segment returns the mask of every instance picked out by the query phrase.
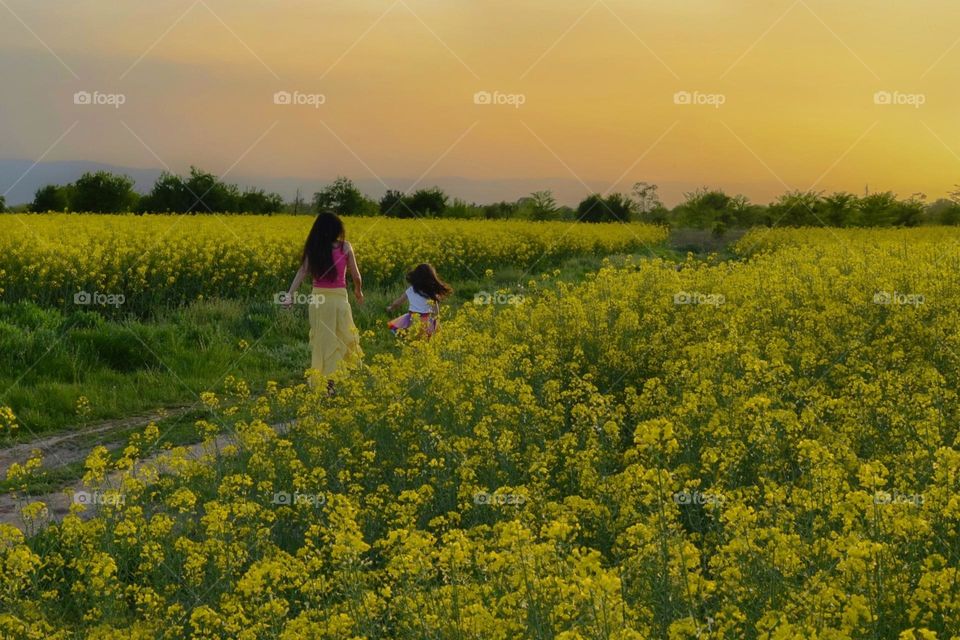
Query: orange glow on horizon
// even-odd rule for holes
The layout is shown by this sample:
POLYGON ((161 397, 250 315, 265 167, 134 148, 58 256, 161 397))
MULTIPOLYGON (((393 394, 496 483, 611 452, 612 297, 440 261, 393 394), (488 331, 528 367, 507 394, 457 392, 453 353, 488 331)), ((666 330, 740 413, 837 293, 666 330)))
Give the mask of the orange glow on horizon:
POLYGON ((960 181, 960 122, 956 117, 960 55, 957 32, 960 4, 943 1, 907 4, 797 0, 769 2, 627 2, 623 0, 483 3, 369 0, 320 5, 299 0, 252 7, 218 0, 152 2, 148 7, 99 2, 50 9, 23 0, 9 0, 10 8, 36 35, 12 18, 0 24, 5 92, 0 142, 4 157, 36 159, 74 122, 80 123, 45 156, 45 160, 87 160, 124 166, 186 169, 190 164, 242 176, 330 178, 340 173, 396 189, 456 176, 476 181, 516 181, 518 191, 552 178, 569 182, 565 202, 590 190, 627 190, 638 180, 657 182, 669 204, 697 185, 718 186, 764 203, 789 188, 861 191, 865 187, 940 197, 960 181), (125 94, 126 102, 120 109, 77 107, 70 97, 83 90, 125 94), (323 105, 273 103, 276 91, 324 95, 323 105), (475 104, 475 93, 497 92, 502 104, 475 104))

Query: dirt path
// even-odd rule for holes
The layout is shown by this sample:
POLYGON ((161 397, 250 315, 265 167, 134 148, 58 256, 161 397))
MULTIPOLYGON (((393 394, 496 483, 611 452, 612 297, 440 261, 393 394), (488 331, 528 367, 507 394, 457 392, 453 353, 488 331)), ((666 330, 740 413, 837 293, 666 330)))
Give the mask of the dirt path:
POLYGON ((59 432, 53 435, 38 438, 0 450, 0 479, 6 478, 6 472, 13 463, 22 464, 30 458, 33 450, 40 450, 44 459, 43 468, 48 469, 62 467, 84 459, 95 446, 102 445, 114 450, 124 443, 110 436, 126 430, 142 427, 146 427, 149 423, 185 414, 190 410, 190 406, 185 405, 170 408, 161 413, 146 414, 108 421, 89 426, 59 432), (99 435, 95 442, 88 442, 93 435, 99 435))
MULTIPOLYGON (((85 486, 80 480, 55 492, 42 495, 23 497, 16 499, 10 494, 0 495, 0 524, 9 524, 26 532, 28 523, 23 520, 20 510, 24 505, 38 501, 46 504, 48 513, 48 522, 58 522, 69 513, 69 509, 78 496, 90 495, 94 489, 85 486)), ((177 448, 186 450, 186 457, 195 460, 213 451, 222 450, 225 446, 238 443, 235 433, 228 433, 217 436, 212 442, 189 445, 177 448)), ((165 451, 141 460, 136 466, 137 470, 153 467, 161 474, 176 473, 163 463, 169 451, 165 451)), ((102 486, 106 487, 117 487, 121 484, 124 472, 115 472, 108 475, 102 486)), ((281 423, 272 426, 277 433, 282 435, 288 431, 292 423, 281 423)), ((96 507, 89 504, 81 516, 87 519, 96 515, 96 507)), ((84 433, 95 433, 90 430, 84 433)))

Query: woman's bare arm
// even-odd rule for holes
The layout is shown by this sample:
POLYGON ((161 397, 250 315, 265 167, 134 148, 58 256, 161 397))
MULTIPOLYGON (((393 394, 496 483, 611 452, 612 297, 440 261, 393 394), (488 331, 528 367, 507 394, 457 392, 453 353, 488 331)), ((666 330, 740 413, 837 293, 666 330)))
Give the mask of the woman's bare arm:
POLYGON ((362 290, 362 278, 357 263, 356 257, 352 246, 348 243, 344 243, 347 251, 348 266, 353 284, 355 294, 358 304, 363 304, 364 300, 364 296, 362 290))
POLYGON ((290 307, 293 303, 293 296, 299 289, 309 270, 307 260, 305 258, 296 274, 283 302, 285 307, 290 307))

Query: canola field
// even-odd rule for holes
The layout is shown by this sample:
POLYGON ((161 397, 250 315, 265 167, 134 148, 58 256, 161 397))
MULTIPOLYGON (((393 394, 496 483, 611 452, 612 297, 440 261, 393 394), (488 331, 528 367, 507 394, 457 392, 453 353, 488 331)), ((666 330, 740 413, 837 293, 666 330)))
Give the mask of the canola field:
MULTIPOLYGON (((0 215, 0 301, 31 301, 40 305, 66 308, 81 304, 141 314, 156 308, 212 298, 272 300, 272 295, 286 290, 296 270, 313 217, 285 215, 267 216, 110 215, 68 214, 12 215, 0 215)), ((367 285, 394 284, 417 262, 431 262, 446 278, 480 277, 487 268, 506 265, 522 270, 540 271, 564 257, 588 254, 636 253, 665 240, 665 228, 641 224, 575 224, 559 222, 434 220, 401 220, 377 217, 346 218, 347 239, 354 245, 367 285)))
MULTIPOLYGON (((465 305, 430 342, 411 342, 339 380, 337 395, 274 385, 258 396, 237 380, 228 393, 204 397, 219 419, 196 424, 202 438, 235 431, 239 441, 195 461, 176 450, 164 453, 166 476, 132 463, 153 446, 155 429, 137 436, 116 465, 97 450, 87 462, 87 487, 102 503, 45 528, 43 504, 26 505, 32 536, 0 526, 0 636, 7 638, 254 638, 687 639, 960 638, 960 294, 955 275, 960 252, 954 231, 933 229, 877 232, 753 231, 737 245, 742 259, 674 262, 656 259, 607 266, 581 283, 538 281, 521 305, 465 305)), ((17 481, 38 471, 29 464, 10 471, 17 481)))

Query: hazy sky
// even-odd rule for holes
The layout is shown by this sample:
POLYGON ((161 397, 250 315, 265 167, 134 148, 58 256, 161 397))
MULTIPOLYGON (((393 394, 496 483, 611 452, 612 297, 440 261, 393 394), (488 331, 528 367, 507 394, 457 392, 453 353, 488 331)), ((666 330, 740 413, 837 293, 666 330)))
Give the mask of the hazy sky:
POLYGON ((181 172, 194 163, 218 174, 326 179, 341 173, 402 189, 451 176, 485 180, 570 179, 575 191, 628 189, 638 179, 660 183, 668 202, 693 185, 720 186, 762 202, 787 189, 883 189, 940 196, 960 181, 960 2, 902 0, 661 0, 351 0, 347 1, 145 0, 139 2, 0 0, 0 158, 97 161, 132 167, 168 167, 181 172), (300 92, 299 100, 324 104, 274 104, 275 91, 300 92), (499 92, 502 104, 476 104, 476 92, 499 92), (86 91, 107 104, 75 104, 74 93, 86 91), (108 94, 122 94, 119 109, 108 94))

